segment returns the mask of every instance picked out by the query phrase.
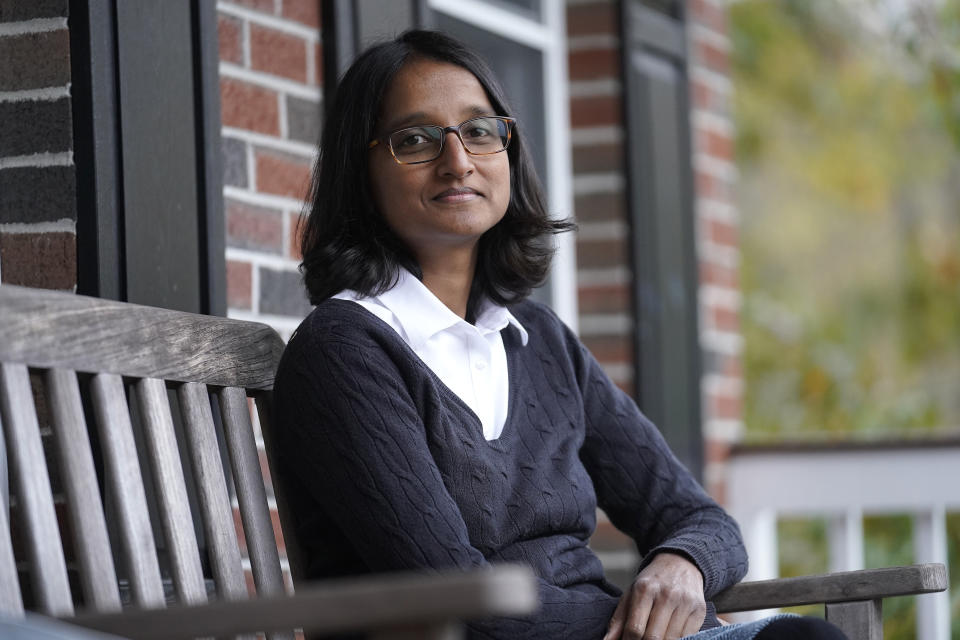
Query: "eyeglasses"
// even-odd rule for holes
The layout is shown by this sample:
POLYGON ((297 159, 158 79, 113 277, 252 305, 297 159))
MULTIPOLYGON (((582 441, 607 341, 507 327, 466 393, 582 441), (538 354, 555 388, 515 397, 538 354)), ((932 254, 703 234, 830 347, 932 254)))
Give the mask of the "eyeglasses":
POLYGON ((484 116, 470 119, 455 126, 443 127, 432 125, 420 125, 401 129, 371 141, 367 147, 372 148, 381 143, 386 143, 396 162, 400 164, 417 164, 429 162, 439 157, 443 150, 444 140, 448 132, 455 132, 468 153, 472 155, 488 155, 505 151, 510 142, 513 128, 516 122, 515 118, 496 116, 484 116))

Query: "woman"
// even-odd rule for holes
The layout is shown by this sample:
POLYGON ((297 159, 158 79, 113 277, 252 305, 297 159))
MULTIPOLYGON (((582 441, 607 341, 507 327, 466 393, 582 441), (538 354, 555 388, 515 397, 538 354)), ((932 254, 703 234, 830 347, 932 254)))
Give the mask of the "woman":
MULTIPOLYGON (((548 308, 524 299, 548 272, 551 235, 572 227, 548 217, 523 136, 489 70, 478 57, 442 34, 415 30, 363 53, 342 79, 325 124, 313 189, 313 203, 302 241, 304 281, 316 308, 290 339, 275 385, 281 466, 311 578, 395 570, 458 567, 466 569, 503 561, 530 564, 539 578, 540 610, 531 618, 487 620, 469 626, 474 638, 677 638, 719 625, 708 598, 743 577, 747 560, 736 523, 707 496, 667 448, 656 429, 606 377, 594 359, 548 308), (645 557, 633 587, 624 596, 604 579, 601 564, 588 547, 598 503, 617 526, 635 539, 645 557)), ((752 638, 757 624, 732 637, 752 638)))

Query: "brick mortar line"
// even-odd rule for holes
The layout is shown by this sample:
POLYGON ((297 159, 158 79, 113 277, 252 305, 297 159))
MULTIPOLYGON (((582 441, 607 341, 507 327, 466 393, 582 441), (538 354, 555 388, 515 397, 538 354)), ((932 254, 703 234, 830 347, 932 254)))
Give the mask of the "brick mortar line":
POLYGON ((297 36, 312 42, 321 42, 320 31, 290 19, 264 14, 256 11, 237 6, 229 2, 217 1, 217 11, 232 17, 240 18, 258 26, 270 28, 291 35, 297 36))
POLYGON ((697 217, 704 220, 713 220, 720 221, 732 224, 739 224, 740 220, 739 211, 735 205, 705 197, 703 198, 698 198, 695 207, 697 217))
POLYGON ((700 260, 721 266, 734 268, 740 266, 740 253, 738 248, 718 244, 707 239, 697 238, 697 255, 700 260))
POLYGON ((287 110, 287 95, 284 91, 277 94, 278 110, 278 126, 281 139, 289 139, 289 126, 287 110))
POLYGON ((575 196, 595 194, 598 193, 619 193, 624 191, 626 183, 624 176, 618 172, 602 172, 600 173, 585 173, 575 174, 573 178, 573 192, 575 196))
POLYGON ((691 65, 690 70, 690 80, 698 80, 711 87, 725 93, 731 93, 733 88, 733 83, 729 76, 719 72, 711 70, 702 65, 691 65))
POLYGON ((238 80, 264 88, 302 98, 319 102, 323 96, 319 87, 313 87, 266 73, 243 68, 233 63, 220 61, 218 71, 220 77, 238 80))
POLYGON ((0 233, 13 234, 20 235, 25 234, 48 233, 61 233, 65 232, 72 233, 76 233, 76 221, 68 218, 64 218, 57 221, 51 222, 23 223, 4 223, 0 224, 0 233))
POLYGON ((620 39, 618 35, 610 33, 592 34, 567 37, 567 43, 568 52, 573 53, 581 51, 596 50, 604 50, 619 49, 620 45, 620 39))
POLYGON ((745 427, 745 423, 742 419, 718 418, 708 418, 704 420, 704 434, 707 438, 726 443, 735 443, 740 441, 745 427))
POLYGON ((4 157, 0 157, 0 170, 14 168, 41 168, 55 166, 74 166, 73 155, 72 151, 58 153, 38 153, 29 155, 4 157))
POLYGON ((742 296, 740 290, 713 284, 701 284, 698 289, 698 301, 705 310, 720 309, 735 312, 740 312, 742 308, 742 296))
POLYGON ((695 40, 711 44, 728 53, 732 50, 731 41, 728 35, 723 32, 718 31, 702 23, 690 23, 687 30, 691 42, 695 40))
POLYGON ((701 378, 701 387, 704 393, 716 393, 728 395, 742 393, 745 387, 743 378, 714 373, 704 373, 701 378))
POLYGON ((285 196, 281 196, 244 189, 227 185, 223 190, 223 197, 233 199, 248 204, 286 211, 302 211, 306 203, 296 199, 285 196))
POLYGON ((53 101, 70 97, 70 89, 71 85, 69 84, 59 87, 51 87, 27 90, 9 91, 0 91, 0 102, 18 102, 53 101))
POLYGON ((614 221, 594 222, 579 222, 576 237, 578 241, 596 241, 616 239, 616 240, 625 238, 629 228, 625 220, 612 220, 614 221))
POLYGON ((693 167, 695 171, 698 171, 726 181, 732 184, 736 181, 739 176, 739 172, 734 162, 710 154, 705 151, 699 150, 695 150, 693 157, 693 167))
POLYGON ((721 331, 714 329, 705 328, 700 330, 700 342, 701 348, 710 349, 719 353, 736 356, 741 356, 743 348, 744 338, 738 333, 721 331))
POLYGON ((699 129, 706 131, 719 133, 731 138, 735 136, 735 127, 730 116, 720 114, 715 111, 706 109, 693 109, 691 115, 691 126, 695 129, 699 129))
POLYGON ((249 70, 252 66, 250 24, 250 20, 243 20, 241 26, 241 40, 243 67, 249 70))
POLYGON ((577 270, 577 290, 597 286, 604 286, 629 284, 632 280, 632 274, 628 268, 624 266, 616 267, 594 268, 581 268, 577 270))
POLYGON ((629 333, 632 329, 632 320, 630 314, 620 313, 609 313, 605 314, 580 314, 578 319, 579 321, 580 336, 591 337, 613 335, 623 335, 629 333))
POLYGON ((0 37, 43 33, 68 29, 67 17, 58 18, 43 18, 16 22, 0 23, 0 37))
POLYGON ((612 77, 592 80, 585 80, 571 81, 569 84, 569 98, 586 98, 597 97, 618 96, 622 95, 622 87, 620 81, 612 77))
POLYGON ((320 85, 319 76, 317 72, 315 51, 314 46, 308 46, 305 49, 306 72, 307 82, 313 85, 320 85))
POLYGON ((625 137, 623 128, 617 125, 607 125, 605 126, 571 128, 571 143, 574 147, 604 144, 622 143, 625 137))
POLYGON ((270 268, 276 270, 296 272, 300 262, 278 254, 270 254, 262 253, 252 250, 233 247, 227 247, 225 250, 225 259, 230 260, 249 263, 253 266, 270 268))

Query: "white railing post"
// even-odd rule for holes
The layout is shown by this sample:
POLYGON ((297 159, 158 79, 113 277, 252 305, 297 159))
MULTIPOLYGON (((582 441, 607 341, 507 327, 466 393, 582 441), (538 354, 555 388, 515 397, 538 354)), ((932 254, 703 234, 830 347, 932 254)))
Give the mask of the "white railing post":
MULTIPOLYGON (((740 525, 749 561, 749 570, 745 580, 763 580, 779 577, 777 522, 777 512, 772 509, 763 509, 742 515, 734 514, 740 525)), ((764 610, 766 611, 742 612, 732 616, 723 616, 739 622, 755 620, 774 614, 776 610, 764 610)))
POLYGON ((831 516, 828 520, 829 568, 831 572, 859 570, 864 568, 863 513, 860 508, 853 506, 839 514, 831 516))
MULTIPOLYGON (((942 504, 935 504, 930 509, 915 513, 913 519, 913 535, 914 557, 917 563, 937 562, 947 564, 948 558, 946 528, 946 507, 942 504)), ((949 591, 917 596, 917 640, 949 640, 951 631, 950 626, 950 600, 949 591)))

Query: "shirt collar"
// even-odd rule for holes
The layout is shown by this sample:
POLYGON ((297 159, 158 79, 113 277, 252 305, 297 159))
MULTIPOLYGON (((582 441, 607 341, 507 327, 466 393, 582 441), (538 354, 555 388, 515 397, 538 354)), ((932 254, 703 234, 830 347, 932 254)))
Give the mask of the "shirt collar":
MULTIPOLYGON (((447 307, 417 278, 405 269, 400 267, 398 281, 394 287, 378 296, 378 300, 393 313, 406 334, 411 347, 416 351, 424 345, 429 338, 460 323, 468 324, 447 307)), ((520 332, 522 345, 527 345, 528 333, 515 317, 504 307, 498 305, 486 299, 477 314, 476 328, 483 333, 503 330, 510 323, 520 332)))

